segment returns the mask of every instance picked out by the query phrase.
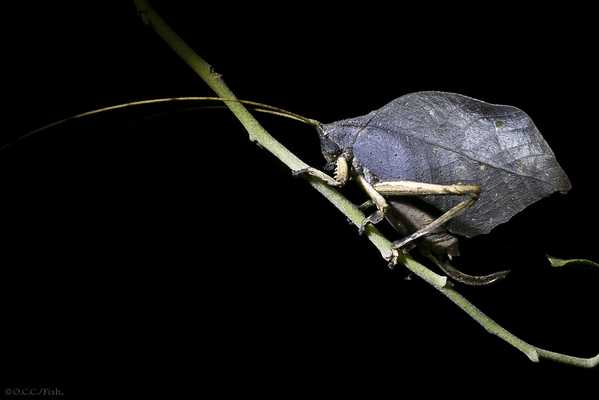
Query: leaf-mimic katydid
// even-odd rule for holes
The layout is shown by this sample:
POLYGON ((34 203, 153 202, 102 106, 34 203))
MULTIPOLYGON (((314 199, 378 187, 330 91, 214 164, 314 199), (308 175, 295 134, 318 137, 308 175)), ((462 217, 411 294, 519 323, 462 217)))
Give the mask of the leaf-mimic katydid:
MULTIPOLYGON (((515 107, 491 104, 458 94, 439 92, 417 92, 399 97, 381 108, 362 116, 326 124, 265 104, 243 100, 199 97, 157 99, 124 104, 86 112, 48 125, 24 135, 20 139, 70 120, 130 106, 173 101, 202 101, 206 100, 237 101, 253 106, 260 111, 296 119, 316 127, 320 138, 321 150, 327 162, 324 169, 334 173, 333 177, 315 167, 293 172, 297 175, 313 175, 338 188, 353 179, 363 188, 369 199, 363 206, 376 206, 376 211, 366 218, 360 228, 361 232, 369 223, 378 223, 385 219, 404 237, 394 243, 394 248, 407 250, 415 246, 426 254, 447 259, 459 254, 457 235, 471 237, 489 232, 535 202, 557 191, 564 193, 570 189, 570 182, 551 149, 527 114, 515 107), (456 196, 465 197, 461 202, 456 196)), ((484 285, 505 277, 506 271, 484 276, 470 276, 446 266, 443 270, 455 280, 472 285, 484 285)))

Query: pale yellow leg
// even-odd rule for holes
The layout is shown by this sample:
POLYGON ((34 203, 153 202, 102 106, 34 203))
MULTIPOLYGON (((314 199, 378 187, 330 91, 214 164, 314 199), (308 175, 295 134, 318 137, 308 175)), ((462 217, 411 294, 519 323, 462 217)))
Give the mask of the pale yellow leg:
POLYGON ((376 224, 382 221, 389 206, 385 199, 362 175, 358 175, 356 179, 360 185, 371 199, 372 203, 376 206, 377 210, 364 219, 359 228, 359 233, 362 234, 367 224, 376 224))
POLYGON ((376 191, 382 195, 389 196, 409 196, 432 195, 467 195, 469 198, 459 203, 430 223, 412 234, 398 241, 394 242, 394 248, 398 249, 417 239, 434 231, 446 223, 453 218, 459 215, 476 202, 480 193, 480 185, 459 184, 445 185, 433 184, 409 181, 389 181, 377 183, 373 186, 376 191))
POLYGON ((329 185, 335 187, 340 187, 346 184, 349 178, 349 168, 347 160, 344 156, 339 156, 336 161, 336 165, 335 174, 334 178, 324 172, 312 167, 309 167, 291 172, 294 176, 307 175, 315 177, 322 180, 329 185))
POLYGON ((474 194, 478 195, 480 192, 480 185, 458 184, 444 185, 424 183, 409 181, 389 181, 387 182, 381 182, 373 185, 374 189, 379 193, 385 196, 393 195, 398 196, 407 195, 411 196, 420 195, 459 195, 474 194))

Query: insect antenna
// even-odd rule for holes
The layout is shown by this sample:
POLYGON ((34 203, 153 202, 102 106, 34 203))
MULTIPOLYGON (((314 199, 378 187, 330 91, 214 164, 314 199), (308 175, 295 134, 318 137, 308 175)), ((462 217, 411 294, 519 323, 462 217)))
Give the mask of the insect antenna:
POLYGON ((280 108, 263 103, 247 100, 235 99, 231 99, 209 96, 191 96, 189 97, 178 97, 160 98, 136 101, 119 104, 92 110, 77 114, 52 122, 34 130, 30 131, 6 144, 0 147, 0 151, 36 134, 61 125, 71 121, 126 108, 156 104, 182 102, 200 102, 209 101, 232 102, 244 104, 253 107, 254 111, 270 114, 295 120, 313 126, 318 126, 322 123, 318 121, 280 108))

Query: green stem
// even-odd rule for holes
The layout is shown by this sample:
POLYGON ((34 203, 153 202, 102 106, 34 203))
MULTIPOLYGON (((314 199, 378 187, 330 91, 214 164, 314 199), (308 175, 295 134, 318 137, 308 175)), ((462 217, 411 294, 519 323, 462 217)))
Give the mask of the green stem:
MULTIPOLYGON (((221 78, 205 60, 194 52, 166 23, 149 5, 147 1, 134 1, 144 21, 152 27, 159 35, 209 86, 219 97, 230 99, 237 99, 221 78)), ((287 149, 266 131, 241 103, 225 102, 226 106, 231 110, 247 131, 251 140, 257 142, 276 157, 293 171, 304 169, 310 167, 287 149)), ((348 217, 357 227, 365 217, 363 213, 336 190, 316 178, 307 178, 309 184, 324 196, 336 207, 348 217)), ((367 237, 377 248, 385 259, 391 259, 393 255, 390 242, 374 227, 370 227, 366 232, 367 237)), ((422 271, 428 281, 434 284, 444 286, 446 278, 428 271, 422 271)))
POLYGON ((596 267, 599 267, 599 264, 593 261, 585 259, 561 259, 547 255, 547 257, 552 267, 562 267, 567 266, 573 264, 578 264, 596 267))
POLYGON ((525 354, 532 362, 539 362, 539 354, 538 349, 512 334, 489 317, 460 294, 456 291, 450 288, 436 288, 478 323, 485 328, 488 332, 497 336, 505 341, 525 354))
MULTIPOLYGON (((407 255, 393 251, 391 242, 382 235, 376 228, 369 226, 366 231, 367 237, 377 248, 385 259, 400 263, 441 292, 489 332, 496 335, 525 354, 533 361, 538 361, 540 357, 581 367, 595 367, 599 362, 599 356, 585 359, 539 349, 516 337, 486 315, 455 290, 447 286, 447 279, 433 272, 407 255)), ((229 99, 235 99, 234 95, 222 79, 207 62, 194 52, 168 25, 145 0, 133 0, 143 20, 199 75, 218 96, 229 99)), ((257 142, 295 172, 309 166, 292 153, 266 131, 241 103, 225 102, 227 106, 247 130, 250 140, 257 142)), ((307 178, 308 183, 321 194, 358 227, 365 217, 359 209, 336 190, 316 178, 307 178)))

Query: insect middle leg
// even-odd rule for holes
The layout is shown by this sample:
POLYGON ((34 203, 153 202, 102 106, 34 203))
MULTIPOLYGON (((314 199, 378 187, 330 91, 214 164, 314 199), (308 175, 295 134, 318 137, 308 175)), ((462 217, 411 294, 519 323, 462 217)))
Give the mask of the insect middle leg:
POLYGON ((383 219, 389 207, 388 203, 382 195, 361 175, 357 175, 356 178, 357 181, 369 197, 369 201, 360 206, 361 210, 373 205, 378 209, 363 220, 359 227, 359 233, 363 234, 364 230, 368 224, 377 224, 383 219))
POLYGON ((455 184, 451 185, 441 185, 407 181, 397 181, 393 182, 381 182, 373 185, 374 190, 383 196, 405 196, 434 195, 462 195, 468 197, 427 225, 406 237, 393 243, 394 248, 400 248, 421 237, 430 234, 453 218, 459 215, 476 202, 480 193, 480 185, 455 184))

